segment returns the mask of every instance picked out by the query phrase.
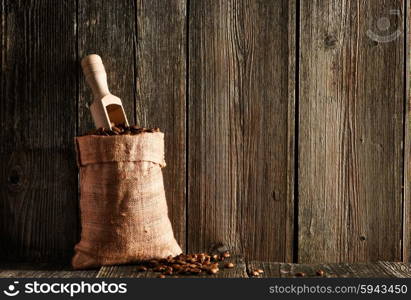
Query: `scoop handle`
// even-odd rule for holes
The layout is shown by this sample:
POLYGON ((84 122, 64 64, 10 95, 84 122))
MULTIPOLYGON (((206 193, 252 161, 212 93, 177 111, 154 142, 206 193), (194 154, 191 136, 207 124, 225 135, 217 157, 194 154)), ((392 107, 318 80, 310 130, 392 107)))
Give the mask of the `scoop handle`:
POLYGON ((81 62, 82 69, 85 76, 87 82, 92 91, 95 100, 100 99, 105 96, 110 94, 108 87, 107 80, 107 76, 102 60, 100 56, 96 54, 92 54, 83 58, 81 62))

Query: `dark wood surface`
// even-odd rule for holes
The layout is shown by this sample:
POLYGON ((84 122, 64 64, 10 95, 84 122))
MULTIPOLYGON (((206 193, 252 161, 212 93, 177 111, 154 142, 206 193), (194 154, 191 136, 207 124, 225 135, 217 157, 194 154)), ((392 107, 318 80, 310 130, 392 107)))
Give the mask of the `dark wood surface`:
MULTIPOLYGON (((0 259, 68 263, 80 233, 77 178, 73 142, 74 137, 93 128, 89 110, 91 95, 80 70, 79 60, 89 53, 99 53, 107 68, 110 91, 122 99, 130 122, 149 127, 160 127, 166 134, 166 166, 164 176, 170 218, 176 237, 183 249, 191 252, 204 251, 221 244, 250 260, 311 263, 379 261, 408 261, 410 257, 410 132, 408 80, 403 79, 409 70, 409 45, 405 38, 407 31, 406 1, 390 0, 379 3, 372 1, 267 1, 247 0, 98 1, 0 0, 0 38, 1 44, 0 105, 0 259), (391 42, 375 42, 366 35, 367 30, 378 32, 377 24, 380 17, 388 17, 391 26, 383 36, 397 28, 403 33, 391 42), (389 13, 397 8, 399 15, 389 13)), ((94 276, 118 276, 132 272, 132 266, 101 268, 94 276)), ((350 274, 354 272, 341 263, 332 267, 350 274)), ((274 264, 272 268, 291 266, 274 264)), ((374 272, 366 267, 360 272, 374 272)))
MULTIPOLYGON (((111 93, 119 97, 122 101, 128 120, 130 124, 135 124, 135 116, 134 112, 135 104, 135 72, 134 41, 136 33, 135 14, 135 3, 131 1, 117 1, 79 0, 78 5, 78 60, 89 54, 97 53, 101 56, 106 69, 109 89, 111 93)), ((94 124, 91 117, 89 106, 93 100, 91 90, 87 85, 83 76, 80 65, 77 65, 78 69, 79 87, 78 110, 78 134, 82 135, 94 128, 94 124)))
POLYGON ((32 264, 28 263, 0 263, 0 278, 93 278, 97 277, 99 269, 91 270, 74 270, 69 267, 70 266, 57 264, 43 263, 32 264))
POLYGON ((379 42, 368 37, 367 30, 378 33, 377 19, 388 16, 392 32, 396 29, 404 31, 404 0, 383 2, 329 1, 301 1, 301 34, 299 148, 299 227, 298 262, 342 262, 388 260, 402 260, 403 214, 403 178, 402 174, 404 159, 403 153, 404 135, 404 34, 389 42, 379 42), (398 15, 389 15, 390 10, 398 9, 398 15))
POLYGON ((76 134, 76 88, 78 83, 76 37, 76 8, 74 2, 28 1, 2 1, 0 29, 1 42, 0 109, 0 141, 0 258, 18 257, 29 260, 48 259, 55 257, 67 260, 72 254, 72 250, 78 234, 78 223, 77 178, 73 142, 73 138, 76 134))
MULTIPOLYGON (((242 278, 253 277, 252 272, 258 269, 262 269, 263 273, 256 278, 290 278, 301 277, 302 272, 304 274, 303 278, 317 278, 321 277, 332 278, 391 278, 395 277, 404 278, 411 278, 411 265, 398 262, 354 263, 350 264, 346 263, 332 264, 300 264, 265 262, 254 261, 246 262, 243 258, 235 257, 228 260, 235 264, 235 268, 228 269, 220 266, 220 272, 214 275, 203 274, 196 276, 189 275, 167 276, 170 278, 242 278), (317 272, 321 270, 325 273, 321 276, 317 272)), ((0 264, 0 278, 20 278, 24 277, 37 278, 139 278, 156 278, 160 273, 154 272, 150 270, 143 272, 139 272, 137 265, 106 266, 93 270, 73 270, 69 267, 59 266, 47 264, 38 264, 34 266, 29 264, 0 264)))
POLYGON ((295 47, 289 40, 295 27, 294 21, 288 19, 291 2, 287 1, 193 1, 189 7, 189 53, 188 180, 188 251, 200 251, 215 243, 223 243, 233 250, 255 259, 292 261, 293 207, 293 128, 294 99, 287 86, 294 84, 289 47, 295 47))
POLYGON ((410 87, 411 69, 410 71, 411 49, 410 45, 411 37, 411 32, 410 28, 411 24, 411 1, 405 1, 405 10, 406 14, 405 23, 406 24, 405 33, 406 38, 405 41, 405 76, 408 80, 405 80, 405 93, 404 106, 406 114, 404 121, 404 166, 403 170, 404 176, 403 180, 404 184, 403 214, 403 233, 402 237, 403 249, 402 253, 403 255, 402 260, 409 262, 411 257, 411 154, 411 118, 409 118, 411 100, 410 87))

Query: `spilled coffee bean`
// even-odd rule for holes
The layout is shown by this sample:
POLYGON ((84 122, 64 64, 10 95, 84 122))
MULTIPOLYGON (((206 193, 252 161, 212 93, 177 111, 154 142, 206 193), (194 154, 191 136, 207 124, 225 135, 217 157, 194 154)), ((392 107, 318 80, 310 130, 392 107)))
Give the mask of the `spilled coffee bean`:
POLYGON ((225 266, 225 268, 234 268, 235 265, 234 264, 230 262, 231 263, 226 263, 225 266))
POLYGON ((143 266, 138 266, 137 269, 138 272, 144 272, 148 270, 147 267, 143 266))

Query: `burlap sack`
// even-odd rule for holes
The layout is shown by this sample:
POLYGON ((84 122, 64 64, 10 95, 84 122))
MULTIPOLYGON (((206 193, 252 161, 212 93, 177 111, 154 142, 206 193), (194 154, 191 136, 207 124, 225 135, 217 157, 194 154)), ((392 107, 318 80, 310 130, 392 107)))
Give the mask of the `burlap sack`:
POLYGON ((77 269, 87 268, 113 264, 121 264, 153 258, 163 258, 170 255, 174 256, 182 252, 174 237, 168 215, 161 168, 165 166, 164 155, 164 134, 159 132, 135 135, 109 136, 85 136, 76 138, 77 154, 77 162, 80 169, 80 193, 81 223, 82 227, 81 240, 75 247, 75 254, 72 260, 73 267, 77 269))

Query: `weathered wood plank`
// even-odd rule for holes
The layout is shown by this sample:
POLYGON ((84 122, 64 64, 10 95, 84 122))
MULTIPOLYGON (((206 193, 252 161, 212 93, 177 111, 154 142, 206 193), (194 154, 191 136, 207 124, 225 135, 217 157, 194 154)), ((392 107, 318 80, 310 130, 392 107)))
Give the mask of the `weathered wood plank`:
POLYGON ((299 262, 352 262, 386 260, 401 260, 402 218, 402 194, 404 91, 404 35, 399 36, 388 42, 378 41, 369 37, 371 31, 377 34, 388 35, 376 26, 378 18, 387 17, 390 25, 389 32, 402 31, 404 20, 403 1, 391 0, 386 2, 360 1, 301 1, 301 35, 300 68, 299 165, 299 262))
POLYGON ((407 278, 411 278, 411 266, 409 263, 391 262, 378 262, 378 265, 382 268, 388 273, 393 275, 394 277, 407 278))
POLYGON ((141 278, 154 277, 155 273, 154 272, 150 270, 143 272, 139 272, 137 269, 137 265, 117 265, 113 266, 103 266, 99 271, 96 277, 99 278, 141 278))
POLYGON ((411 108, 411 94, 410 90, 411 86, 410 84, 411 76, 410 62, 411 58, 411 5, 408 1, 404 1, 406 16, 406 26, 404 34, 407 38, 405 40, 405 67, 404 71, 405 85, 405 116, 404 120, 405 124, 404 137, 404 164, 403 168, 404 172, 404 176, 403 183, 404 181, 403 216, 403 234, 402 239, 403 247, 402 256, 402 261, 406 262, 410 262, 411 258, 411 154, 411 120, 410 116, 411 108))
POLYGON ((55 259, 68 260, 72 253, 73 246, 77 238, 77 180, 73 142, 76 131, 76 3, 69 1, 60 1, 56 3, 48 1, 13 1, 3 0, 1 4, 1 17, 0 32, 1 37, 0 118, 1 129, 0 136, 0 257, 5 260, 12 258, 26 260, 42 260, 55 259))
POLYGON ((293 166, 294 98, 293 94, 294 70, 290 56, 293 52, 294 40, 290 34, 296 25, 288 16, 292 16, 288 1, 193 1, 189 6, 189 82, 188 209, 188 248, 190 252, 205 250, 215 243, 224 243, 231 250, 252 259, 292 261, 293 195, 292 188, 293 166))
MULTIPOLYGON (((79 60, 87 55, 95 53, 101 56, 107 72, 108 84, 111 93, 119 97, 122 101, 129 123, 134 124, 135 91, 134 68, 135 61, 133 40, 135 36, 136 29, 135 14, 135 2, 126 0, 116 1, 78 0, 78 44, 79 60)), ((93 100, 91 90, 87 85, 81 71, 78 62, 79 88, 78 120, 79 134, 83 134, 95 127, 91 117, 89 106, 93 100)))
POLYGON ((96 277, 98 270, 74 270, 70 267, 66 265, 65 266, 56 264, 42 263, 38 264, 26 263, 0 263, 0 278, 92 278, 96 277))
POLYGON ((260 275, 261 278, 276 278, 280 277, 287 278, 292 278, 301 277, 299 273, 304 273, 304 278, 318 277, 335 278, 375 278, 398 277, 406 277, 409 271, 406 265, 398 265, 401 263, 387 263, 385 266, 380 263, 372 263, 364 264, 360 263, 354 264, 343 263, 337 264, 296 264, 284 263, 264 262, 252 261, 247 264, 247 270, 248 274, 257 269, 261 269, 265 272, 260 275), (319 275, 318 271, 323 271, 325 275, 319 275))
POLYGON ((170 217, 176 238, 182 248, 185 249, 186 235, 186 141, 186 24, 186 0, 160 1, 162 0, 148 1, 137 0, 136 4, 137 8, 136 59, 136 120, 139 125, 147 127, 160 127, 165 134, 165 147, 167 167, 163 169, 164 175, 164 182, 170 217))
MULTIPOLYGON (((235 263, 235 268, 229 269, 220 267, 220 272, 215 275, 211 275, 205 274, 197 276, 189 276, 179 275, 167 276, 167 278, 246 278, 253 270, 260 269, 264 271, 258 278, 295 278, 297 273, 302 272, 305 274, 304 278, 320 277, 316 272, 323 269, 325 278, 384 278, 388 277, 411 278, 411 265, 397 262, 383 262, 364 264, 349 264, 345 263, 337 264, 295 264, 252 261, 245 264, 243 259, 239 257, 234 257, 227 260, 235 263)), ((110 278, 155 278, 160 274, 150 270, 146 272, 137 272, 137 265, 106 266, 99 269, 91 270, 73 270, 67 266, 55 265, 43 263, 39 264, 25 263, 2 263, 0 266, 0 278, 110 278)))

